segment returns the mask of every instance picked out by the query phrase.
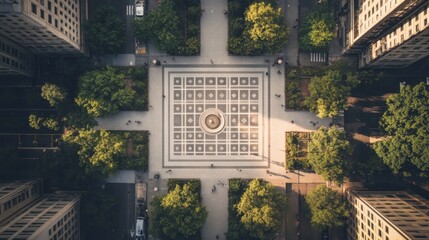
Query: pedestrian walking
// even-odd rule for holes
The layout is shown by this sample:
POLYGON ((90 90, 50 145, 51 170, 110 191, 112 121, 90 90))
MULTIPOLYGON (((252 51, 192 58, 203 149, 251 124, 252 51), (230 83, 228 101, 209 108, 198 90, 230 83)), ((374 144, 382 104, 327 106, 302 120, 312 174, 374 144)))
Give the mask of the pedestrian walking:
POLYGON ((213 65, 214 61, 213 58, 212 60, 211 58, 210 61, 213 65))
POLYGON ((281 74, 281 71, 279 70, 276 72, 279 74, 281 74))

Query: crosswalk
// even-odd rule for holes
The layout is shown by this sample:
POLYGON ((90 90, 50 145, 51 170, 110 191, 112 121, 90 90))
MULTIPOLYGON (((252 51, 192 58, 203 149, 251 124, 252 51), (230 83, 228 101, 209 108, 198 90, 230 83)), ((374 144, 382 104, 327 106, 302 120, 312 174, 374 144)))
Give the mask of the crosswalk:
POLYGON ((326 62, 326 54, 324 53, 311 53, 310 56, 310 62, 326 62))
POLYGON ((126 15, 129 16, 133 16, 134 14, 134 5, 127 5, 126 8, 126 15))

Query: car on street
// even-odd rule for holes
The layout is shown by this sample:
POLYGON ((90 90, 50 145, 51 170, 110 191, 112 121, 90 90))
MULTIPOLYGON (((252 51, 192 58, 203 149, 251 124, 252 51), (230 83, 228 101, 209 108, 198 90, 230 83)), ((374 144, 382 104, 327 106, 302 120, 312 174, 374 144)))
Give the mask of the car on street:
POLYGON ((146 240, 146 231, 145 218, 143 217, 138 217, 136 221, 136 240, 146 240))
POLYGON ((145 1, 143 0, 136 0, 135 4, 136 10, 136 17, 143 17, 145 13, 145 1))

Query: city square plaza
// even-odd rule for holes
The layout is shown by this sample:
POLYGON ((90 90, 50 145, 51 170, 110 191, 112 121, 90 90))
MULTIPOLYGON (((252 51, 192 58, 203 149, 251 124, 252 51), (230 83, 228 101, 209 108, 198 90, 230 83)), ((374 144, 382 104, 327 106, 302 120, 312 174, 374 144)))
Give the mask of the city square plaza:
MULTIPOLYGON (((205 10, 201 18, 201 52, 199 56, 185 57, 164 55, 149 45, 149 112, 123 112, 97 120, 100 128, 111 130, 134 131, 149 131, 149 165, 147 173, 136 173, 138 177, 143 176, 148 185, 147 197, 149 202, 153 196, 165 194, 167 190, 167 182, 169 178, 188 179, 200 179, 202 202, 209 213, 202 231, 202 239, 215 239, 216 234, 221 239, 225 239, 224 233, 228 230, 228 178, 262 178, 283 189, 286 183, 324 183, 322 177, 313 173, 293 173, 285 170, 285 133, 293 131, 304 132, 314 131, 321 126, 328 126, 333 120, 329 118, 321 119, 307 111, 285 111, 285 63, 296 62, 297 50, 297 41, 291 38, 283 54, 248 57, 230 56, 227 51, 228 32, 228 20, 223 12, 227 7, 227 1, 218 1, 202 0, 201 5, 205 10), (222 183, 214 193, 211 189, 220 182, 222 183), (132 123, 138 120, 140 124, 126 124, 130 119, 132 123), (319 122, 316 126, 311 122, 319 122)), ((295 23, 299 0, 287 0, 280 2, 290 23, 295 23)), ((134 172, 123 171, 107 180, 113 182, 135 182, 134 172)), ((297 198, 289 198, 288 218, 294 219, 297 212, 297 198)), ((295 230, 287 234, 288 239, 296 238, 295 230)))

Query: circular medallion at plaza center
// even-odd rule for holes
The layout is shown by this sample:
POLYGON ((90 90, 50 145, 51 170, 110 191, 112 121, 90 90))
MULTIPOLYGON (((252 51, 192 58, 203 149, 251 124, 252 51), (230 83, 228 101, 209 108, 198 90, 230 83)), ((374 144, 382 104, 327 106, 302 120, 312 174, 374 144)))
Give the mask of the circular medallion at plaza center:
POLYGON ((212 134, 216 134, 220 132, 224 129, 225 125, 225 117, 223 112, 218 109, 212 108, 208 108, 210 109, 207 109, 200 115, 199 122, 200 127, 207 133, 212 134))

